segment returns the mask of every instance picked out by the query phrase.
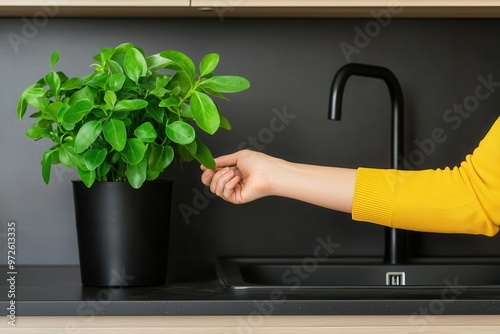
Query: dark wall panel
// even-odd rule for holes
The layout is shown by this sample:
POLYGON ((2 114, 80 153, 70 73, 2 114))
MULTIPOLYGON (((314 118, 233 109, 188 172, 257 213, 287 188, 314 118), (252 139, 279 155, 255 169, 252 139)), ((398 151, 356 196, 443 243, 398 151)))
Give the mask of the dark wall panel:
MULTIPOLYGON (((348 83, 342 122, 327 121, 330 84, 336 71, 349 61, 387 66, 399 77, 404 93, 407 113, 405 128, 407 166, 416 169, 441 167, 457 164, 474 149, 492 123, 500 114, 500 67, 500 20, 394 20, 387 26, 360 36, 371 20, 289 20, 101 19, 57 19, 29 31, 29 19, 0 19, 0 247, 5 251, 7 222, 14 218, 18 224, 18 264, 78 264, 78 258, 73 213, 71 182, 78 173, 54 166, 51 185, 43 184, 40 173, 41 154, 50 143, 33 143, 23 135, 31 122, 17 120, 15 110, 17 99, 22 90, 48 71, 50 54, 55 48, 62 54, 58 69, 75 76, 85 74, 98 47, 115 46, 123 42, 133 42, 150 54, 166 49, 181 50, 198 62, 205 53, 218 52, 222 56, 218 74, 236 74, 246 76, 253 83, 250 91, 232 96, 229 103, 220 103, 220 108, 232 122, 233 130, 205 138, 215 155, 227 154, 245 146, 294 161, 348 167, 366 166, 389 167, 390 101, 384 83, 371 79, 354 78, 348 83), (482 80, 494 81, 491 94, 477 105, 470 104, 466 118, 446 111, 456 105, 471 103, 482 80), (427 142, 435 128, 441 128, 448 139, 425 152, 418 143, 427 142), (281 126, 272 130, 271 123, 281 126)), ((213 275, 213 259, 218 256, 306 256, 312 253, 319 237, 328 237, 341 244, 336 255, 381 255, 383 250, 383 228, 368 224, 352 222, 348 215, 281 198, 267 198, 244 206, 235 206, 207 196, 199 179, 200 172, 197 164, 189 164, 165 174, 165 178, 175 179, 170 248, 170 280, 188 280, 213 275), (190 216, 183 215, 178 207, 192 207, 190 216)), ((431 256, 480 255, 500 255, 499 238, 412 233, 409 240, 410 254, 431 256)))

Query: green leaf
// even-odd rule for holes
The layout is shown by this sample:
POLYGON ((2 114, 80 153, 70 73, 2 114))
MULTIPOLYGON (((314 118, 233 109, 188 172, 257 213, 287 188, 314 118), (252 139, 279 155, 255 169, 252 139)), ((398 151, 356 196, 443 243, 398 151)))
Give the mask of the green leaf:
POLYGON ((130 126, 132 121, 131 120, 131 119, 127 117, 129 116, 131 112, 129 111, 125 111, 121 110, 123 111, 114 111, 112 115, 112 118, 115 119, 119 119, 123 121, 126 127, 130 126))
POLYGON ((123 160, 130 165, 135 165, 139 163, 144 157, 147 148, 143 141, 139 139, 135 138, 128 139, 124 148, 121 152, 123 160))
POLYGON ((29 88, 23 93, 27 99, 29 97, 34 98, 38 98, 44 96, 47 92, 45 89, 33 86, 29 88))
POLYGON ((169 83, 169 89, 171 90, 171 94, 175 95, 179 95, 180 94, 182 89, 181 90, 181 85, 178 81, 174 81, 173 83, 172 81, 170 85, 169 83))
POLYGON ((111 158, 110 160, 111 164, 115 164, 120 160, 121 156, 122 155, 118 152, 113 152, 115 153, 111 154, 111 158))
POLYGON ((42 116, 43 118, 52 120, 57 121, 58 119, 58 115, 60 111, 65 105, 62 101, 58 101, 49 105, 49 106, 46 110, 42 112, 42 116))
POLYGON ((161 172, 171 164, 174 158, 174 149, 170 146, 161 146, 156 144, 152 144, 151 149, 151 153, 149 157, 148 163, 149 167, 152 171, 161 172))
POLYGON ((110 119, 103 124, 103 132, 105 140, 116 150, 120 152, 124 149, 127 141, 127 136, 125 124, 120 120, 114 119, 110 119))
POLYGON ((105 119, 109 116, 108 112, 110 109, 111 108, 107 105, 102 105, 98 106, 94 106, 96 107, 91 111, 91 115, 95 116, 95 118, 93 117, 89 119, 105 119))
POLYGON ((107 150, 105 149, 97 150, 99 149, 92 149, 88 151, 87 151, 83 158, 83 162, 89 171, 90 170, 94 170, 98 167, 103 163, 105 159, 107 154, 107 150))
POLYGON ((130 48, 126 53, 124 63, 124 70, 126 75, 133 81, 137 83, 140 77, 145 76, 147 73, 148 67, 145 59, 141 52, 135 48, 130 48))
POLYGON ((196 73, 196 69, 194 64, 192 60, 187 56, 181 52, 173 50, 165 51, 159 53, 161 57, 171 60, 172 64, 168 65, 167 67, 175 70, 179 70, 179 69, 183 71, 187 74, 192 86, 193 82, 194 84, 196 73))
POLYGON ((81 87, 84 83, 85 82, 81 79, 76 77, 68 80, 63 83, 60 89, 62 91, 73 90, 81 88, 81 87))
POLYGON ((180 107, 180 114, 183 118, 184 117, 192 119, 193 117, 190 105, 186 103, 183 103, 180 107))
POLYGON ((43 155, 41 164, 42 166, 42 177, 45 183, 49 185, 50 177, 51 167, 53 159, 53 153, 55 153, 51 150, 47 150, 43 155))
POLYGON ((151 123, 149 122, 145 122, 136 128, 134 131, 135 136, 145 142, 152 142, 156 139, 157 135, 157 133, 155 129, 151 123))
POLYGON ((83 100, 85 100, 89 101, 93 103, 94 99, 93 93, 89 87, 84 87, 84 88, 72 94, 68 104, 72 106, 79 102, 83 100))
POLYGON ((195 131, 193 127, 187 123, 182 121, 176 121, 176 122, 166 125, 166 134, 169 139, 176 143, 184 145, 191 143, 195 137, 195 131))
POLYGON ((56 96, 60 93, 59 92, 61 85, 61 81, 59 75, 55 72, 49 72, 45 77, 45 81, 50 88, 51 92, 56 96))
POLYGON ((209 96, 203 93, 195 91, 192 96, 190 104, 192 113, 195 120, 198 126, 204 131, 210 134, 214 134, 219 127, 220 123, 220 118, 218 110, 215 104, 209 96))
POLYGON ((69 79, 62 71, 58 71, 55 73, 57 73, 61 80, 61 83, 67 81, 69 79))
POLYGON ((59 58, 60 56, 58 51, 54 51, 51 56, 51 66, 50 68, 52 72, 56 64, 59 60, 59 58))
POLYGON ((160 173, 160 172, 153 171, 149 169, 147 169, 146 172, 146 180, 151 181, 155 180, 159 177, 160 173))
POLYGON ((61 123, 64 129, 68 131, 72 131, 75 127, 75 124, 71 124, 62 122, 63 123, 61 123))
POLYGON ((171 90, 172 94, 177 95, 178 95, 183 98, 187 96, 188 93, 192 90, 193 86, 192 79, 191 81, 187 73, 183 71, 178 71, 171 79, 168 85, 167 84, 167 89, 171 90))
POLYGON ((150 91, 156 88, 156 78, 159 76, 156 74, 152 74, 151 72, 147 72, 150 74, 140 80, 140 88, 138 89, 145 89, 146 91, 150 91))
POLYGON ((215 76, 211 78, 201 82, 200 85, 201 87, 210 89, 216 92, 223 93, 234 93, 243 91, 249 88, 250 84, 248 80, 242 77, 238 76, 215 76))
POLYGON ((139 110, 147 107, 148 103, 147 101, 139 99, 134 99, 136 100, 122 100, 117 102, 114 109, 116 111, 130 111, 139 110))
POLYGON ((104 48, 100 50, 100 61, 103 65, 110 59, 111 59, 115 52, 115 49, 113 48, 104 48))
POLYGON ((29 116, 31 118, 37 118, 42 117, 42 112, 40 111, 38 111, 34 113, 29 116))
POLYGON ((106 83, 108 79, 109 78, 107 74, 103 73, 97 73, 89 82, 88 80, 87 85, 91 87, 99 90, 100 89, 104 89, 106 83))
POLYGON ((219 62, 219 55, 215 53, 212 53, 205 55, 201 62, 199 67, 200 69, 200 76, 203 76, 212 72, 217 66, 219 62))
POLYGON ((44 111, 47 107, 50 102, 46 97, 42 97, 34 98, 36 97, 27 96, 27 98, 26 100, 28 104, 29 105, 41 111, 44 111))
POLYGON ((104 98, 104 100, 108 106, 112 109, 114 108, 117 98, 115 92, 111 91, 106 91, 104 98))
POLYGON ((206 145, 198 138, 196 138, 197 149, 196 154, 193 154, 194 158, 198 161, 204 166, 209 169, 214 169, 216 166, 214 159, 210 151, 206 145))
POLYGON ((90 112, 93 108, 94 107, 92 102, 88 100, 81 100, 67 110, 66 111, 63 116, 63 122, 71 124, 75 124, 81 120, 90 112))
POLYGON ((102 164, 97 168, 97 177, 98 177, 100 181, 106 181, 106 176, 110 170, 111 168, 111 166, 107 160, 104 160, 102 164))
POLYGON ((48 93, 45 89, 32 86, 23 92, 23 95, 25 100, 27 104, 32 106, 36 108, 37 109, 41 110, 45 108, 45 105, 41 101, 40 99, 44 97, 48 93))
POLYGON ((228 119, 223 115, 219 113, 220 119, 220 127, 226 130, 231 130, 232 128, 232 127, 228 119))
POLYGON ((52 164, 60 164, 59 153, 60 148, 57 146, 55 146, 50 149, 53 151, 52 160, 52 164))
POLYGON ((22 120, 26 112, 28 105, 25 98, 24 94, 22 95, 21 95, 18 101, 16 111, 17 111, 17 115, 20 120, 22 120))
POLYGON ((191 143, 187 145, 185 145, 186 148, 189 152, 192 155, 196 154, 197 150, 197 145, 196 140, 191 143))
POLYGON ((149 70, 153 72, 157 71, 159 69, 165 68, 173 62, 172 60, 164 58, 158 54, 156 54, 150 56, 146 58, 146 62, 149 70))
POLYGON ((121 154, 120 153, 120 158, 118 162, 115 166, 113 166, 116 171, 112 177, 112 181, 124 181, 126 177, 126 174, 127 164, 122 158, 121 154))
POLYGON ((140 188, 142 185, 146 180, 147 163, 147 159, 143 158, 139 163, 135 165, 131 165, 127 166, 127 178, 131 186, 136 189, 140 188))
POLYGON ((161 107, 178 106, 181 102, 181 98, 177 97, 179 96, 172 95, 166 99, 163 99, 159 104, 160 108, 161 107))
POLYGON ((228 99, 222 94, 206 87, 197 86, 199 87, 195 88, 199 91, 203 92, 208 94, 222 99, 228 101, 228 99))
POLYGON ((73 142, 65 142, 61 147, 59 151, 59 156, 60 162, 64 165, 68 167, 74 167, 79 165, 81 159, 79 155, 74 151, 73 142))
POLYGON ((120 64, 114 60, 110 59, 106 61, 108 62, 107 63, 108 67, 111 74, 119 73, 123 75, 124 71, 120 64))
POLYGON ((164 123, 165 117, 165 112, 163 108, 158 107, 158 105, 150 103, 146 108, 147 113, 152 117, 159 123, 164 123))
POLYGON ((86 171, 79 167, 78 169, 78 173, 82 181, 83 181, 87 188, 90 188, 93 184, 94 183, 96 178, 96 174, 95 170, 90 170, 86 171))
POLYGON ((50 138, 50 131, 53 129, 49 128, 42 128, 37 125, 34 125, 26 131, 26 135, 28 138, 35 139, 46 138, 50 138))
POLYGON ((134 48, 134 45, 131 43, 124 43, 122 44, 121 44, 115 48, 115 51, 111 59, 116 60, 121 56, 126 54, 126 52, 130 49, 134 48))
POLYGON ((116 92, 120 90, 122 88, 125 81, 126 77, 124 74, 120 73, 113 73, 107 80, 104 86, 104 90, 116 92))
POLYGON ((155 96, 159 98, 161 98, 166 94, 168 93, 168 90, 164 88, 154 88, 150 93, 150 94, 155 96))
POLYGON ((165 76, 162 76, 156 77, 156 81, 155 84, 156 88, 162 88, 166 86, 171 79, 171 76, 163 75, 165 76))
POLYGON ((86 150, 90 146, 91 146, 102 132, 102 126, 100 122, 96 120, 94 120, 86 123, 80 128, 76 136, 75 140, 74 149, 76 153, 81 153, 86 150))
POLYGON ((185 162, 189 162, 194 160, 194 158, 184 145, 179 145, 178 148, 178 152, 180 159, 180 161, 185 162))
POLYGON ((64 124, 68 124, 63 122, 63 118, 65 113, 70 107, 69 105, 64 105, 59 111, 56 118, 57 118, 57 122, 64 124))
POLYGON ((52 130, 52 126, 53 122, 54 121, 50 120, 44 118, 40 118, 39 120, 38 118, 37 125, 40 126, 42 128, 46 128, 52 130))

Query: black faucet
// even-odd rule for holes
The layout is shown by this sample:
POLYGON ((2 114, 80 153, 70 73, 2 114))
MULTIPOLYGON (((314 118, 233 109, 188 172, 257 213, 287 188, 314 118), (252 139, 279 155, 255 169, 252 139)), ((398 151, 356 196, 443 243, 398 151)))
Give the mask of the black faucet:
MULTIPOLYGON (((401 87, 395 75, 389 70, 383 67, 361 64, 351 63, 343 66, 336 74, 332 84, 330 99, 330 108, 328 118, 334 120, 340 120, 342 107, 343 95, 347 81, 352 76, 358 76, 378 78, 384 80, 387 85, 390 94, 392 107, 391 122, 392 133, 391 140, 391 168, 402 169, 402 164, 399 158, 402 157, 403 152, 404 106, 403 96, 401 87)), ((391 264, 399 264, 404 263, 405 256, 404 231, 399 230, 392 228, 386 228, 385 233, 385 249, 384 262, 391 264)))

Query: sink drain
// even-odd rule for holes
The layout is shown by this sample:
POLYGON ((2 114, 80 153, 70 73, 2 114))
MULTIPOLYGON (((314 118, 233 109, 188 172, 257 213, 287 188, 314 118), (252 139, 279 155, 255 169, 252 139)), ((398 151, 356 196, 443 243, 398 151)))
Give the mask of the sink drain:
POLYGON ((386 285, 391 286, 396 286, 405 285, 405 273, 403 272, 387 272, 386 275, 386 285))

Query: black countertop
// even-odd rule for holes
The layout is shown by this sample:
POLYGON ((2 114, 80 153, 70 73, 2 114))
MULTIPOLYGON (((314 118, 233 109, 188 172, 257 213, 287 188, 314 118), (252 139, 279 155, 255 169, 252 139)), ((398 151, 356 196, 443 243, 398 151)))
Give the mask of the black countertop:
POLYGON ((15 299, 9 296, 10 282, 7 268, 3 267, 4 277, 0 286, 0 303, 4 314, 8 314, 7 308, 14 299, 17 316, 122 316, 193 315, 386 315, 445 315, 468 314, 483 315, 500 314, 500 287, 478 288, 459 286, 448 286, 436 288, 403 287, 377 288, 296 289, 290 288, 262 289, 233 291, 226 289, 217 281, 183 283, 154 287, 116 287, 102 288, 81 286, 79 267, 19 267, 15 276, 15 299))

